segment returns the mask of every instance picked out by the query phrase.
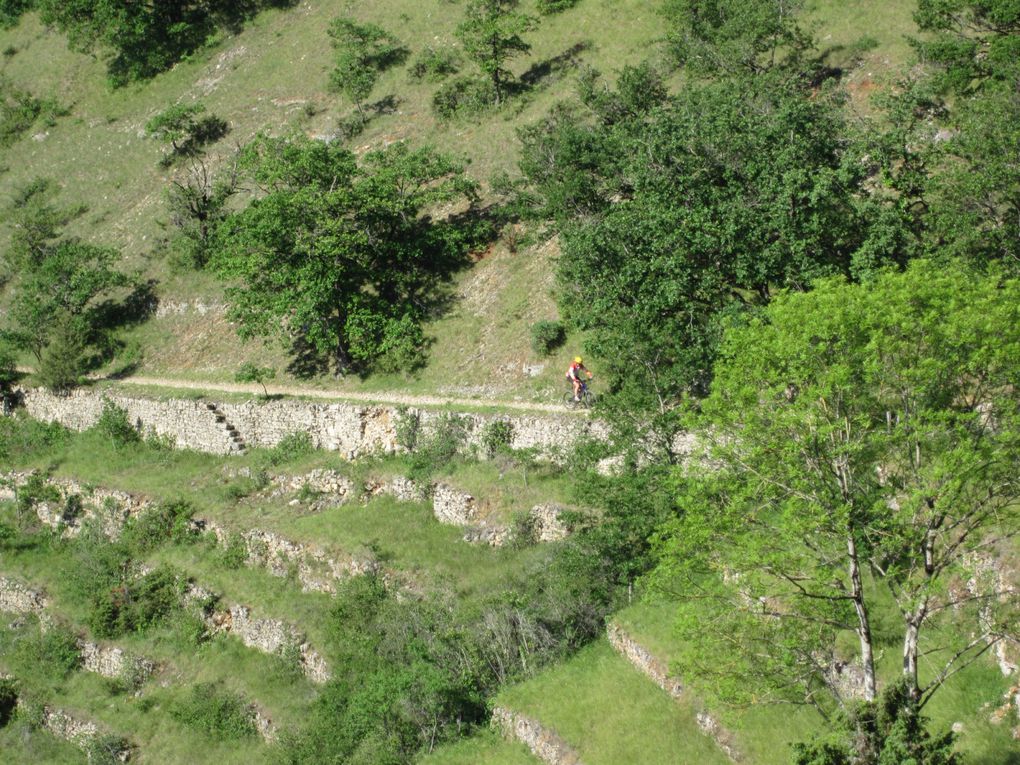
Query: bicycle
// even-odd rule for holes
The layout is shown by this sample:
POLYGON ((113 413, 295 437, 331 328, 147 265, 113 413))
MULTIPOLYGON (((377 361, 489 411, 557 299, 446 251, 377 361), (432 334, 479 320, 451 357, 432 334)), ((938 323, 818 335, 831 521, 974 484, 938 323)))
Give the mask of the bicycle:
POLYGON ((597 398, 595 394, 589 390, 587 382, 582 380, 579 396, 579 400, 575 401, 572 384, 568 381, 571 386, 569 390, 563 396, 563 403, 568 409, 581 408, 589 409, 595 405, 597 398))

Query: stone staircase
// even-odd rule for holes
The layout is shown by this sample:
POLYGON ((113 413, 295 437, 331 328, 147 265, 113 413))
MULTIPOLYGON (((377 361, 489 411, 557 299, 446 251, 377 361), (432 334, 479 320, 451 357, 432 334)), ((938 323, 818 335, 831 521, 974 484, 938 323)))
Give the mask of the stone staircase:
POLYGON ((236 427, 228 420, 226 415, 214 402, 205 402, 205 406, 209 412, 213 414, 216 424, 224 430, 230 442, 229 453, 239 455, 244 454, 246 450, 246 444, 244 439, 240 434, 236 427))

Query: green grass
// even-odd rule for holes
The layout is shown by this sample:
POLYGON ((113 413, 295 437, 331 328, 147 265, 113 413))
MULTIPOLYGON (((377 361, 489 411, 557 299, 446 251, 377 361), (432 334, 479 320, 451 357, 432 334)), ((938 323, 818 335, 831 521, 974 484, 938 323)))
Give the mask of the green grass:
POLYGON ((730 762, 713 741, 697 730, 692 707, 677 703, 620 657, 604 639, 577 653, 574 658, 500 694, 495 702, 531 717, 552 729, 578 751, 582 760, 589 765, 674 765, 681 763, 704 765, 730 762))
POLYGON ((419 765, 538 765, 541 761, 531 754, 522 743, 502 740, 493 730, 486 729, 456 743, 437 748, 433 753, 423 756, 417 761, 419 765))
MULTIPOLYGON (((963 722, 963 731, 958 740, 958 749, 964 754, 967 765, 1015 765, 1020 762, 1020 747, 1010 738, 1008 724, 994 725, 989 722, 991 711, 1001 704, 1002 696, 1009 684, 990 660, 983 660, 967 669, 940 689, 925 710, 935 726, 948 727, 955 722, 963 722)), ((728 729, 736 733, 737 744, 752 763, 764 765, 784 765, 790 761, 790 746, 795 742, 808 740, 826 724, 813 708, 764 705, 738 709, 713 705, 710 710, 728 729)), ((639 602, 614 615, 614 619, 639 643, 659 658, 670 660, 673 641, 671 612, 668 604, 660 602, 639 602)), ((881 654, 878 674, 887 681, 896 677, 900 667, 898 646, 890 643, 881 654)))
POLYGON ((37 763, 45 763, 49 765, 86 765, 86 754, 75 746, 59 739, 46 731, 28 726, 22 721, 16 719, 0 729, 0 750, 3 754, 5 761, 11 765, 33 765, 37 763))

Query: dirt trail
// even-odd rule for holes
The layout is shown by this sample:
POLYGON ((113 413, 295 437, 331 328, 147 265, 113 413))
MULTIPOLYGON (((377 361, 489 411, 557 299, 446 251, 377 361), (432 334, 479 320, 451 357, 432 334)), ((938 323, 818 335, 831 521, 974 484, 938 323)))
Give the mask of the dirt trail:
MULTIPOLYGON (((376 392, 333 391, 297 386, 266 385, 268 395, 298 396, 336 401, 355 401, 397 406, 440 406, 493 407, 528 412, 584 415, 584 410, 568 410, 563 405, 489 399, 478 399, 436 396, 411 395, 384 391, 376 392)), ((199 382, 144 376, 134 376, 122 379, 120 383, 146 386, 260 395, 264 392, 259 384, 239 383, 199 382)))

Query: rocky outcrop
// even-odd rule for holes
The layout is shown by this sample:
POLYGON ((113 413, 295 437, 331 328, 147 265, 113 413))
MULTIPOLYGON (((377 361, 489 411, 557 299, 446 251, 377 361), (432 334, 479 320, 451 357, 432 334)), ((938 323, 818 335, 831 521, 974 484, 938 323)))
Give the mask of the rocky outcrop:
POLYGON ((496 706, 492 713, 492 723, 504 737, 518 740, 527 746, 534 755, 549 765, 583 765, 578 753, 552 730, 541 725, 538 721, 504 707, 496 706))
POLYGON ((303 634, 294 627, 280 620, 254 618, 249 607, 237 604, 223 608, 216 605, 217 597, 209 591, 192 583, 186 593, 186 600, 198 608, 207 627, 212 634, 229 634, 241 640, 243 644, 263 653, 287 657, 295 654, 305 676, 312 682, 320 684, 327 682, 332 676, 324 659, 305 639, 303 634))
POLYGON ((41 616, 49 604, 48 599, 42 591, 33 589, 19 581, 5 576, 0 576, 0 612, 19 614, 30 614, 41 616))
MULTIPOLYGON (((612 647, 639 671, 648 677, 675 700, 679 700, 685 696, 684 687, 680 681, 669 674, 667 662, 656 657, 627 634, 620 625, 610 622, 607 626, 607 637, 612 647)), ((724 728, 711 714, 703 710, 696 713, 696 721, 699 728, 707 735, 712 738, 733 762, 741 762, 742 756, 734 742, 734 735, 724 728)))
POLYGON ((270 479, 270 486, 260 495, 272 499, 292 494, 306 492, 315 495, 310 507, 315 512, 346 503, 355 495, 355 484, 351 479, 334 470, 326 469, 316 469, 302 475, 277 475, 270 479))

